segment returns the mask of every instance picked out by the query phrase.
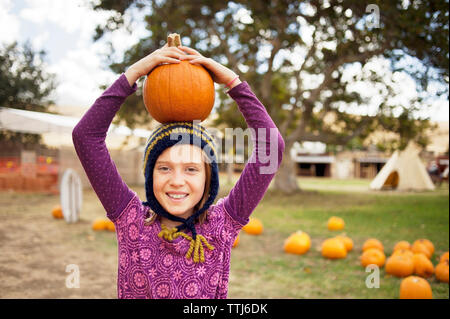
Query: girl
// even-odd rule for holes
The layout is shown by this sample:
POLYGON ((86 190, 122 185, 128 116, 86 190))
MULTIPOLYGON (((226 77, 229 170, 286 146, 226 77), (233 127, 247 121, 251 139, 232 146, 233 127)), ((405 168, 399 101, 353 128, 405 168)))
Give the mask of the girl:
POLYGON ((264 107, 251 90, 247 82, 241 82, 233 71, 209 58, 204 57, 194 49, 182 46, 172 47, 166 45, 132 65, 98 98, 73 130, 73 140, 75 148, 85 171, 110 220, 115 224, 118 243, 118 298, 227 298, 231 247, 241 228, 249 221, 249 217, 264 195, 276 171, 265 172, 262 157, 276 149, 275 158, 275 170, 279 168, 284 150, 284 140, 264 107), (249 127, 256 131, 252 136, 254 149, 239 179, 228 195, 213 205, 219 186, 216 151, 213 140, 205 128, 200 125, 188 122, 165 123, 154 130, 147 143, 144 155, 144 170, 147 201, 141 202, 134 191, 128 188, 120 176, 109 154, 105 144, 106 133, 116 113, 126 98, 135 92, 137 80, 162 63, 182 63, 200 64, 207 69, 216 83, 224 84, 230 89, 226 92, 235 100, 249 127), (276 138, 269 143, 265 141, 274 131, 276 138))

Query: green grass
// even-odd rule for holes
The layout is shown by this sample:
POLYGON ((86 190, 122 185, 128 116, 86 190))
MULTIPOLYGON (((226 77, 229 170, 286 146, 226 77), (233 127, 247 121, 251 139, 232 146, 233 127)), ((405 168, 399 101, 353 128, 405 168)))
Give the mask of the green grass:
MULTIPOLYGON (((391 254, 394 244, 401 240, 413 241, 420 238, 428 238, 434 243, 436 250, 431 262, 436 265, 441 254, 449 249, 449 206, 448 185, 433 192, 412 193, 378 192, 367 191, 369 182, 364 180, 342 181, 326 179, 299 179, 303 192, 292 196, 287 196, 269 190, 252 215, 261 219, 265 227, 262 236, 252 236, 241 231, 239 246, 232 250, 229 298, 398 298, 401 279, 386 275, 384 268, 380 269, 380 287, 369 289, 365 284, 368 274, 360 264, 358 258, 361 254, 361 248, 365 240, 371 237, 379 238, 384 245, 387 257, 391 254), (319 248, 322 241, 343 232, 354 240, 354 248, 344 260, 329 260, 322 257, 319 248), (283 241, 293 232, 298 230, 306 231, 311 237, 312 243, 310 251, 301 256, 283 253, 283 241), (325 224, 330 216, 341 216, 346 222, 345 230, 341 232, 330 232, 325 224)), ((439 282, 433 277, 428 279, 432 287, 434 298, 449 298, 449 286, 439 282)))
MULTIPOLYGON (((398 298, 401 279, 386 275, 384 268, 380 269, 380 287, 369 289, 365 283, 368 275, 357 259, 361 254, 361 248, 366 238, 375 237, 382 241, 387 257, 391 254, 394 244, 401 240, 413 241, 420 238, 429 238, 434 244, 436 250, 431 262, 436 265, 440 254, 449 250, 449 194, 448 185, 431 192, 373 192, 368 190, 369 180, 339 180, 314 178, 299 178, 299 183, 303 191, 291 196, 280 194, 270 188, 253 213, 254 217, 260 218, 264 224, 264 233, 257 237, 241 232, 239 245, 232 250, 228 298, 398 298), (354 240, 354 248, 345 259, 332 261, 322 257, 319 248, 322 240, 344 232, 354 240), (293 232, 299 230, 307 232, 312 240, 311 249, 302 256, 287 254, 283 251, 284 240, 293 232), (326 224, 330 216, 341 216, 346 222, 345 230, 339 233, 328 231, 326 224)), ((83 210, 79 223, 69 225, 50 217, 51 208, 60 201, 56 195, 0 193, 0 203, 5 234, 1 239, 9 238, 6 252, 15 251, 10 256, 17 256, 18 260, 13 263, 13 270, 20 265, 20 258, 29 257, 34 264, 42 254, 29 254, 29 242, 38 247, 51 247, 39 267, 30 268, 36 274, 50 262, 58 264, 75 254, 85 269, 91 264, 93 259, 101 257, 93 267, 101 265, 108 275, 117 270, 117 242, 114 233, 92 231, 90 225, 95 218, 104 217, 104 210, 93 190, 85 190, 83 198, 83 210), (17 237, 19 231, 25 235, 17 237)), ((434 298, 449 298, 449 285, 435 281, 434 276, 428 279, 432 287, 434 298)), ((225 196, 232 186, 221 176, 222 185, 218 198, 225 196)), ((141 198, 145 199, 143 187, 132 187, 141 198)), ((112 291, 105 296, 115 296, 115 283, 108 288, 112 291)), ((15 282, 16 278, 12 275, 1 279, 15 282)), ((39 287, 30 296, 41 296, 39 287)), ((67 290, 61 285, 60 294, 67 294, 67 290)), ((79 296, 90 296, 91 289, 79 296)), ((23 286, 24 291, 31 291, 31 287, 23 286)), ((57 276, 52 271, 50 279, 57 276)), ((64 282, 64 271, 60 279, 64 282)), ((104 296, 95 292, 95 296, 104 296)))

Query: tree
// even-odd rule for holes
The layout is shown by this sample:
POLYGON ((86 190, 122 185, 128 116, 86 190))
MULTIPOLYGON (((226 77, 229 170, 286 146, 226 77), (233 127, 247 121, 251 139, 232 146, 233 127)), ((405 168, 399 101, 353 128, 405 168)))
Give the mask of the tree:
MULTIPOLYGON (((295 168, 289 153, 295 141, 320 141, 330 145, 347 145, 356 139, 363 140, 376 129, 382 128, 398 133, 397 146, 403 149, 409 140, 426 143, 423 133, 430 124, 426 117, 417 117, 416 113, 429 103, 429 89, 431 85, 438 88, 434 96, 448 95, 448 1, 399 1, 373 1, 369 8, 365 2, 354 0, 261 1, 255 0, 226 2, 222 3, 203 0, 183 2, 169 0, 152 2, 148 6, 140 1, 118 1, 103 0, 94 6, 94 10, 110 10, 114 13, 104 26, 98 26, 94 39, 99 39, 106 34, 118 28, 131 26, 123 17, 135 9, 149 12, 144 22, 151 35, 128 50, 121 61, 111 61, 111 69, 119 73, 145 54, 163 45, 169 32, 181 33, 183 43, 198 49, 201 53, 230 67, 249 83, 266 108, 282 133, 286 145, 282 165, 275 179, 275 186, 288 193, 299 189, 293 172, 295 168), (402 103, 395 100, 395 80, 402 71, 415 80, 417 95, 402 103), (351 88, 358 83, 365 83, 377 90, 377 94, 368 97, 351 88), (350 108, 364 109, 375 103, 376 110, 356 115, 349 112, 350 108), (388 62, 388 70, 376 70, 372 63, 376 60, 388 62), (357 70, 352 76, 347 76, 353 68, 357 70), (327 118, 332 118, 332 124, 325 124, 327 118), (375 97, 381 101, 374 102, 375 97)), ((244 120, 237 116, 237 106, 229 99, 221 99, 218 124, 222 122, 235 127, 244 127, 244 120)), ((123 111, 139 118, 142 105, 133 100, 134 105, 127 104, 123 111)))
MULTIPOLYGON (((29 42, 21 46, 16 42, 0 47, 0 106, 4 107, 35 111, 46 112, 49 106, 52 102, 49 97, 55 87, 54 75, 45 71, 45 66, 44 59, 46 54, 44 51, 34 52, 29 42)), ((18 143, 28 145, 39 143, 41 139, 40 135, 26 133, 12 132, 0 129, 0 142, 7 142, 18 143)))

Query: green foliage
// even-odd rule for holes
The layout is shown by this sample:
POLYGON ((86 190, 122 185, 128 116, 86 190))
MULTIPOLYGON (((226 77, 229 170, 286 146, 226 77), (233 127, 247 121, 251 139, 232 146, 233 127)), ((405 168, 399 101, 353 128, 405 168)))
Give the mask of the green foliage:
MULTIPOLYGON (((128 50, 121 61, 110 61, 111 70, 120 73, 137 60, 163 45, 169 33, 176 32, 182 35, 182 43, 196 49, 237 72, 250 84, 254 92, 265 106, 284 136, 288 146, 295 141, 310 140, 339 145, 352 144, 356 136, 362 140, 379 127, 399 133, 397 145, 401 147, 410 139, 424 144, 423 129, 429 125, 423 119, 413 115, 415 111, 426 108, 430 103, 425 92, 431 83, 438 87, 437 95, 448 95, 448 1, 371 1, 380 10, 379 25, 370 24, 373 15, 367 9, 367 3, 355 0, 308 1, 262 1, 256 0, 221 2, 201 0, 183 1, 166 0, 149 2, 104 0, 95 5, 94 10, 111 10, 115 13, 104 26, 99 26, 95 39, 99 39, 107 33, 122 27, 129 28, 122 16, 136 9, 150 13, 143 20, 150 35, 128 50), (415 80, 420 98, 389 106, 391 98, 396 96, 389 72, 370 71, 369 64, 376 56, 390 60, 390 70, 406 72, 415 80), (366 108, 372 101, 351 90, 352 84, 363 82, 383 87, 382 101, 372 116, 354 116, 348 111, 352 107, 366 108), (360 71, 352 79, 344 79, 348 67, 359 67, 360 71), (335 125, 324 127, 324 119, 330 115, 336 116, 335 125), (398 117, 398 108, 404 109, 398 117)), ((221 103, 217 109, 220 118, 215 123, 233 127, 246 127, 233 101, 220 92, 221 103)), ((125 104, 126 111, 119 113, 119 120, 125 120, 129 124, 137 123, 144 114, 142 100, 129 100, 125 104)))
MULTIPOLYGON (((15 42, 0 47, 0 106, 33 111, 46 112, 48 107, 52 101, 48 98, 55 88, 54 75, 45 71, 45 64, 44 59, 46 54, 44 51, 34 52, 29 43, 22 45, 15 42)), ((4 130, 0 130, 0 141, 6 141, 25 144, 37 144, 40 140, 40 136, 35 134, 9 132, 4 130)))

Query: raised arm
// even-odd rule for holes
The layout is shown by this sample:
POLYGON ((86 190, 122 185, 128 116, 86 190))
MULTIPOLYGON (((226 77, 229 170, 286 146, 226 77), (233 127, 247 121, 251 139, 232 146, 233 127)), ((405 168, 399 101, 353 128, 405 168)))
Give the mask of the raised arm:
POLYGON ((180 46, 181 51, 182 50, 189 54, 181 58, 197 64, 202 65, 210 71, 214 81, 220 84, 228 84, 230 89, 227 93, 235 100, 248 125, 249 129, 253 132, 252 139, 254 147, 251 155, 239 179, 228 195, 224 199, 225 208, 230 216, 244 226, 248 221, 250 215, 264 195, 281 162, 282 156, 284 149, 284 141, 279 131, 262 104, 253 93, 247 82, 241 82, 233 71, 213 60, 202 56, 199 52, 191 48, 180 46))
POLYGON ((285 146, 284 141, 278 129, 262 104, 253 93, 247 82, 243 82, 231 89, 228 93, 236 102, 247 123, 252 135, 253 150, 237 182, 231 190, 224 200, 225 210, 236 220, 243 225, 247 223, 251 214, 263 197, 269 185, 280 165, 285 146))
POLYGON ((108 129, 116 113, 126 98, 136 90, 136 83, 131 87, 126 77, 123 73, 95 102, 75 127, 72 133, 73 142, 80 161, 93 188, 106 211, 109 218, 113 221, 117 216, 125 207, 134 194, 127 186, 120 176, 114 163, 110 156, 106 146, 105 141, 108 129))
POLYGON ((177 48, 169 48, 166 44, 163 48, 156 50, 129 67, 127 71, 123 74, 98 98, 76 126, 72 133, 74 145, 79 158, 93 188, 105 209, 109 218, 114 221, 123 210, 135 194, 127 186, 120 176, 115 165, 110 156, 105 143, 107 131, 115 115, 126 98, 137 90, 136 80, 150 72, 153 68, 162 63, 179 63, 179 57, 185 53, 177 48))

